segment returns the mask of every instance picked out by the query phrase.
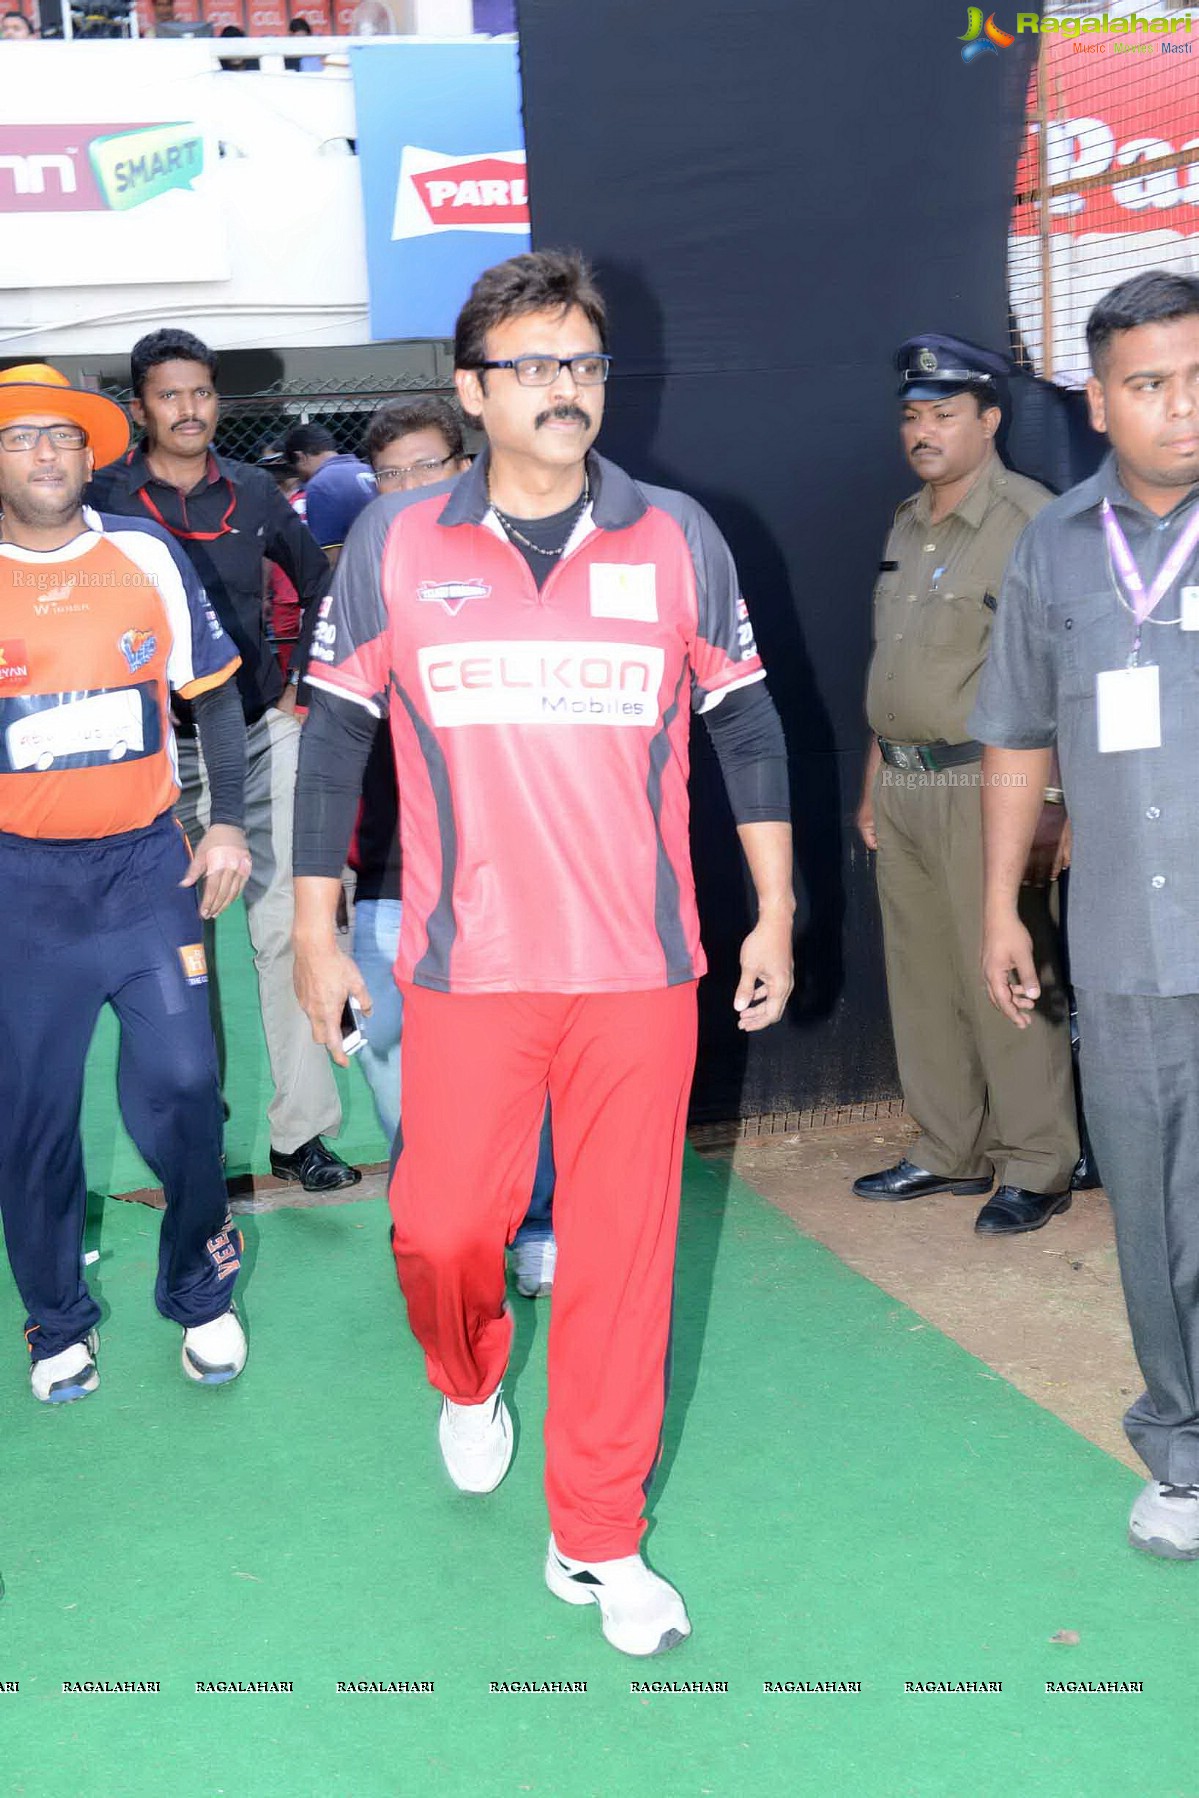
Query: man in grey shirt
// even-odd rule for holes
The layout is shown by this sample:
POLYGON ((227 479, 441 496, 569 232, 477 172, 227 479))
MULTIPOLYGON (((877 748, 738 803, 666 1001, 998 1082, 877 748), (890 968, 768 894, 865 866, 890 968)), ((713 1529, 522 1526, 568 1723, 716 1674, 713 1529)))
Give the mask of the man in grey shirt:
POLYGON ((993 1004, 1023 1029, 1039 990, 1027 934, 1017 918, 1016 897, 1055 744, 1074 833, 1070 927, 1072 969, 1079 1007, 1084 1097, 1114 1214, 1121 1273, 1134 1343, 1147 1389, 1126 1413, 1125 1429, 1153 1476, 1132 1507, 1129 1539, 1139 1548, 1166 1558, 1199 1558, 1199 1075, 1199 454, 1199 279, 1153 271, 1122 283, 1096 305, 1086 328, 1093 373, 1087 387, 1093 425, 1110 439, 1111 452, 1096 475, 1044 509, 1022 535, 1008 572, 970 732, 988 746, 983 760, 986 875, 982 972, 993 1004))

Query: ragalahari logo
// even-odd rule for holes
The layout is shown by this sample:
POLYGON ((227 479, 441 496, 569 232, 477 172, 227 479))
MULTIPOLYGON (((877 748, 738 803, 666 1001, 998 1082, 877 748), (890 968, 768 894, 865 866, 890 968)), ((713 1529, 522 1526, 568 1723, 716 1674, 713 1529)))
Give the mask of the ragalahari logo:
POLYGON ((503 151, 454 157, 406 144, 401 154, 392 229, 392 241, 451 231, 469 231, 528 236, 530 230, 526 162, 524 151, 503 151))
POLYGON ((188 189, 204 171, 204 141, 201 129, 191 122, 132 125, 97 124, 0 126, 0 213, 127 211, 177 188, 188 189))
POLYGON ((967 32, 958 40, 963 43, 962 58, 964 62, 969 63, 981 54, 997 54, 999 48, 1009 48, 1015 41, 1014 36, 997 27, 993 14, 988 14, 985 19, 980 6, 969 6, 967 10, 968 24, 967 32))

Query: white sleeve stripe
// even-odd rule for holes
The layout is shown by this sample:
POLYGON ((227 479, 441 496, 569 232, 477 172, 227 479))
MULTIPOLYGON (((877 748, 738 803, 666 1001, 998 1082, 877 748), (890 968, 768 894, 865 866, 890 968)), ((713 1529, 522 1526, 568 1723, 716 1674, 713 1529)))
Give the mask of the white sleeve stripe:
POLYGON ((719 704, 729 693, 755 683, 765 678, 765 668, 759 669, 731 681, 708 693, 698 711, 700 715, 711 710, 719 704))
POLYGON ((360 706, 376 719, 384 717, 382 711, 374 702, 333 683, 325 681, 309 672, 304 677, 304 683, 313 688, 318 688, 339 698, 347 700, 360 706))

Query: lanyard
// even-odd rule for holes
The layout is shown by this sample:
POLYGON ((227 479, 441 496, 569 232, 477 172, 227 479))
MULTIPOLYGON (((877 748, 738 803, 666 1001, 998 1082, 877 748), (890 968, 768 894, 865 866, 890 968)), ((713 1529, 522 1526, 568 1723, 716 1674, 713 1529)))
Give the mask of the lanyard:
MULTIPOLYGON (((229 525, 229 520, 236 508, 237 496, 231 481, 223 474, 219 477, 228 492, 228 502, 218 528, 214 531, 195 531, 168 524, 150 494, 148 486, 141 489, 141 496, 144 504, 155 520, 177 538, 189 541, 209 542, 217 540, 226 534, 233 534, 234 528, 229 525)), ((187 497, 182 495, 183 517, 187 518, 187 497)))
POLYGON ((1102 508, 1102 522, 1109 550, 1137 625, 1137 630, 1130 661, 1130 666, 1135 666, 1141 643, 1141 626, 1155 610, 1166 593, 1175 583, 1199 541, 1199 507, 1194 509, 1191 518, 1148 589, 1131 553, 1126 537, 1109 501, 1105 499, 1102 508))

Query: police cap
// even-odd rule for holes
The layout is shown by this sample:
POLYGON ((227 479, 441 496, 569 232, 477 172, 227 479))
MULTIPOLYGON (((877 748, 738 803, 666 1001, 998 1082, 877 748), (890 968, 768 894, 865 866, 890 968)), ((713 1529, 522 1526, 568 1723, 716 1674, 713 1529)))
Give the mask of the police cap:
POLYGON ((961 338, 935 333, 925 333, 907 340, 896 352, 895 362, 901 378, 898 394, 902 399, 923 400, 942 398, 966 390, 994 396, 994 404, 1002 405, 1006 380, 1012 368, 1007 357, 961 338))

